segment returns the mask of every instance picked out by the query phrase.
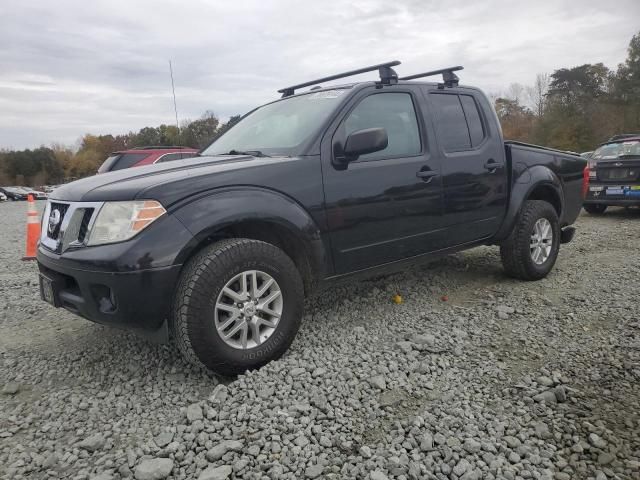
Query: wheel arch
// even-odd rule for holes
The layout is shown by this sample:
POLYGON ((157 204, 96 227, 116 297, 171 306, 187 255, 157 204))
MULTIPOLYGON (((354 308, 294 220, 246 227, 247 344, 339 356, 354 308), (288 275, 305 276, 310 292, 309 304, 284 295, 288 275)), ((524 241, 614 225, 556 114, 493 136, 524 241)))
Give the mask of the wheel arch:
POLYGON ((292 199, 278 192, 257 188, 240 188, 214 192, 182 205, 174 213, 185 226, 194 236, 192 241, 182 249, 176 261, 180 263, 185 263, 204 247, 222 239, 233 238, 247 238, 271 243, 281 249, 293 260, 303 279, 305 293, 312 292, 323 277, 327 277, 327 269, 329 264, 328 251, 323 242, 319 227, 308 212, 299 204, 292 199))
POLYGON ((547 167, 539 165, 525 170, 526 175, 521 175, 513 184, 511 189, 509 205, 503 223, 494 238, 494 243, 497 243, 506 238, 513 228, 519 216, 523 206, 527 200, 541 200, 546 201, 553 206, 557 214, 561 225, 565 206, 562 184, 557 175, 547 167), (518 180, 525 178, 529 181, 524 182, 518 180))

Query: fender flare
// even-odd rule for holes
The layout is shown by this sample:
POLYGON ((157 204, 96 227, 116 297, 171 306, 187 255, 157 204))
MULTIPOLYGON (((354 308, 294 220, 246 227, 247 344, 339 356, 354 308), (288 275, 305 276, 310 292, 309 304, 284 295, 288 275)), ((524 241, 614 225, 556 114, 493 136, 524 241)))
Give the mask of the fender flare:
POLYGON ((180 263, 184 262, 212 238, 216 237, 219 232, 236 224, 255 221, 273 224, 287 231, 304 249, 305 258, 309 263, 314 283, 327 276, 330 264, 329 249, 324 243, 319 226, 308 211, 292 198, 277 191, 264 188, 248 186, 236 186, 211 190, 194 197, 187 198, 171 208, 172 212, 193 236, 192 241, 183 248, 176 261, 180 263))
POLYGON ((545 166, 537 165, 519 172, 519 176, 513 180, 511 188, 509 204, 503 222, 498 231, 492 240, 492 243, 498 243, 508 237, 512 230, 518 218, 525 201, 530 198, 534 190, 542 186, 550 189, 553 193, 555 202, 554 206, 557 210, 560 221, 564 211, 564 199, 562 183, 556 174, 551 170, 545 166))

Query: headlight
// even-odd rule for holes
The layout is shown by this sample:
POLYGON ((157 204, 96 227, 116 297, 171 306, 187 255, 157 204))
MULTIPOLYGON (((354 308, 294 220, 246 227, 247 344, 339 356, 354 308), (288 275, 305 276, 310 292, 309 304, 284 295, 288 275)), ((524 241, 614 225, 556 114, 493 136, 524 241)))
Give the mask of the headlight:
POLYGON ((141 231, 166 212, 162 205, 158 202, 153 200, 142 200, 138 201, 112 202, 105 202, 101 208, 89 234, 89 239, 86 245, 98 245, 119 242, 127 240, 131 238, 141 231))

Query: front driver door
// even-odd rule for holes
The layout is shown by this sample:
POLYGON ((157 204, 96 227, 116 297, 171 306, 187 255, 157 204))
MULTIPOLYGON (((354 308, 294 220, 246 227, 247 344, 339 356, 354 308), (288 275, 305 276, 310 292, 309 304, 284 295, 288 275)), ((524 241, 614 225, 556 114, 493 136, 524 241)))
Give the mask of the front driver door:
POLYGON ((441 230, 442 192, 439 162, 428 152, 424 125, 419 110, 416 92, 410 87, 393 87, 393 91, 366 89, 352 99, 346 113, 336 121, 323 140, 322 159, 326 209, 336 274, 351 272, 421 254, 437 248, 442 240, 437 238, 441 230), (368 128, 385 128, 389 141, 386 149, 362 156, 345 166, 336 163, 334 155, 339 155, 347 137, 352 132, 368 128))

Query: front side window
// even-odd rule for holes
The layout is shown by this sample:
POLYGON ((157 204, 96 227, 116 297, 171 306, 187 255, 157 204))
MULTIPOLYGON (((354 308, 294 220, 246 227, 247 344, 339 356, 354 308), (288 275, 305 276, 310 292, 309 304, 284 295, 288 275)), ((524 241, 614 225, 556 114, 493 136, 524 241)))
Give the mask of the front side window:
POLYGON ((357 160, 362 161, 385 158, 413 156, 418 155, 421 151, 421 145, 419 129, 415 110, 410 93, 382 93, 371 95, 362 100, 347 117, 344 123, 344 138, 355 131, 372 128, 384 128, 388 136, 388 146, 384 150, 360 156, 357 160))

